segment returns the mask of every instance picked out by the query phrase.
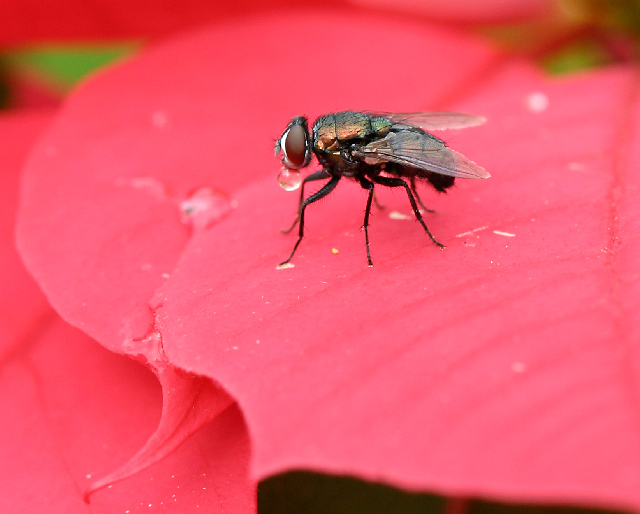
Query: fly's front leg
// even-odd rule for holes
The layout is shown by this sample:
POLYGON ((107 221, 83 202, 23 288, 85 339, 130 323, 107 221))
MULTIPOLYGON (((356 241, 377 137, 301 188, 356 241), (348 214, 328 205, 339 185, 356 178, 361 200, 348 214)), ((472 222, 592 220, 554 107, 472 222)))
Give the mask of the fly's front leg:
POLYGON ((332 192, 340 180, 340 176, 332 176, 330 181, 325 184, 321 189, 302 202, 300 209, 299 220, 299 236, 289 257, 278 266, 282 266, 290 262, 304 236, 304 216, 306 207, 311 204, 323 198, 332 192))
POLYGON ((374 199, 374 184, 365 178, 363 177, 359 178, 359 182, 362 187, 368 191, 368 197, 365 211, 363 227, 365 234, 366 246, 367 258, 369 267, 373 266, 372 260, 370 254, 370 246, 368 230, 370 213, 373 197, 374 199))
POLYGON ((301 185, 300 190, 298 209, 297 215, 293 223, 290 228, 281 230, 282 233, 290 233, 295 227, 298 223, 300 219, 300 215, 304 199, 304 192, 305 184, 308 182, 319 180, 330 177, 330 174, 324 169, 307 176, 303 181, 301 185))
POLYGON ((390 187, 404 187, 406 191, 413 210, 417 220, 420 222, 427 234, 433 242, 441 248, 445 248, 445 246, 437 241, 428 229, 418 208, 410 187, 404 180, 397 178, 393 178, 378 176, 373 178, 374 182, 390 187))

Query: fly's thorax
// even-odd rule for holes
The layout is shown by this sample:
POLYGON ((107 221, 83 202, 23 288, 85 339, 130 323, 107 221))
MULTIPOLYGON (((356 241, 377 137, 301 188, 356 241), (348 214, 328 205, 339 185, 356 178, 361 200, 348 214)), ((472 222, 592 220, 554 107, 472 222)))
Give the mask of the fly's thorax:
POLYGON ((350 111, 344 111, 336 113, 328 114, 317 119, 313 128, 315 146, 318 150, 332 152, 340 150, 345 145, 357 141, 367 140, 376 137, 382 137, 388 133, 391 127, 390 121, 380 116, 371 117, 365 113, 350 111))

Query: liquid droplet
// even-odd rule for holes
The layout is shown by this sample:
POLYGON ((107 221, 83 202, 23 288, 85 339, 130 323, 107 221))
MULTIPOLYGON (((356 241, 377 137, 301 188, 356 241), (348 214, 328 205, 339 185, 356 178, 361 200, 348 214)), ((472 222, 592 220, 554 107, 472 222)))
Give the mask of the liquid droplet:
POLYGON ((278 180, 281 187, 286 190, 291 191, 295 190, 299 188, 302 182, 302 178, 300 172, 297 170, 292 170, 284 166, 283 166, 278 176, 278 180))
POLYGON ((193 194, 180 203, 181 221, 192 225, 194 229, 206 229, 218 221, 230 211, 233 206, 232 203, 226 194, 209 187, 201 187, 193 192, 193 194))

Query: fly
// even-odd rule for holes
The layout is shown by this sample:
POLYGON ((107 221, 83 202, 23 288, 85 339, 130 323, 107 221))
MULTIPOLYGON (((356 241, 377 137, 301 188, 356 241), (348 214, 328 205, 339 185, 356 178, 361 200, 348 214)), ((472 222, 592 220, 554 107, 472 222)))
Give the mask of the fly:
POLYGON ((298 238, 290 255, 280 266, 290 263, 304 236, 305 209, 311 204, 325 197, 333 191, 342 177, 353 179, 368 191, 363 227, 365 234, 368 265, 372 266, 368 229, 371 206, 374 199, 374 185, 404 188, 416 218, 432 241, 441 248, 445 248, 430 232, 418 207, 419 203, 427 212, 434 212, 425 207, 416 190, 416 180, 422 180, 441 193, 453 186, 455 178, 490 178, 484 169, 449 147, 443 141, 427 131, 465 128, 483 124, 486 120, 482 117, 450 112, 382 113, 343 111, 319 117, 309 132, 307 117, 294 117, 289 123, 275 145, 276 156, 282 155, 281 185, 290 190, 301 186, 297 217, 291 227, 283 232, 289 233, 299 224, 298 238), (310 165, 313 154, 323 168, 299 180, 299 170, 310 165), (329 179, 318 191, 306 198, 304 194, 305 183, 329 179))

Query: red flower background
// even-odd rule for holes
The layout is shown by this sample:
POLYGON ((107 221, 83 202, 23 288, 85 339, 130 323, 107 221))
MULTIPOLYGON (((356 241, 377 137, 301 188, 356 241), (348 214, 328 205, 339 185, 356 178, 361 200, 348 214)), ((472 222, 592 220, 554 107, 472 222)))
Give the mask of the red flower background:
MULTIPOLYGON (((4 511, 192 511, 249 512, 254 510, 256 481, 279 472, 304 468, 382 481, 399 487, 461 497, 480 496, 512 501, 551 502, 635 509, 640 505, 639 433, 637 419, 638 317, 638 73, 633 64, 552 80, 531 63, 507 55, 461 31, 360 9, 294 11, 284 5, 269 12, 244 13, 239 5, 237 15, 154 46, 130 60, 96 75, 76 90, 58 112, 19 112, 1 119, 5 189, 3 211, 4 313, 2 347, 2 475, 4 511), (431 230, 448 248, 440 253, 413 222, 388 216, 393 211, 411 214, 403 193, 379 191, 385 210, 374 212, 371 231, 374 268, 367 268, 361 226, 365 196, 354 184, 343 183, 331 197, 308 211, 308 232, 290 270, 275 270, 295 240, 277 232, 291 222, 297 199, 276 187, 273 142, 290 117, 347 108, 395 111, 450 109, 485 115, 487 126, 444 134, 446 141, 492 172, 489 181, 463 181, 447 196, 422 195, 438 212, 427 219, 431 230), (22 268, 12 244, 19 173, 23 169, 17 236, 20 253, 54 311, 22 268), (161 388, 144 367, 116 353, 134 356, 156 374, 161 388), (91 507, 81 500, 89 487, 91 507)), ((25 30, 14 37, 59 36, 56 32, 33 34, 25 30)), ((136 30, 151 34, 166 32, 140 24, 136 30)), ((102 28, 96 35, 136 33, 102 28)), ((170 27, 169 17, 158 16, 158 27, 170 27)))

